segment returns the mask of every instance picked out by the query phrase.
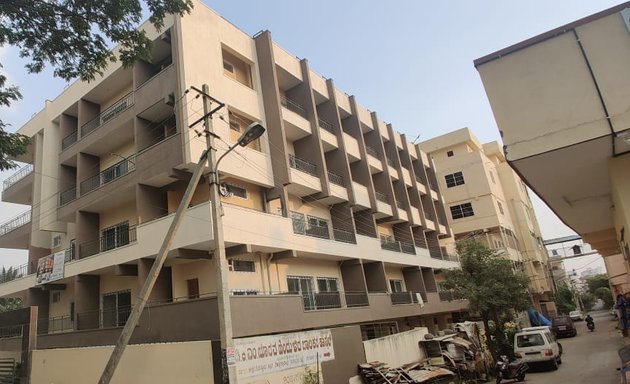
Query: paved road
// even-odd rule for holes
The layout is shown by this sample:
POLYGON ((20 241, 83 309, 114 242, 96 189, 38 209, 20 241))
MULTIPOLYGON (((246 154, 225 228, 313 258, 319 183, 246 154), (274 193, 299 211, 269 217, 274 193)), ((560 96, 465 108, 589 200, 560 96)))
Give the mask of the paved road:
POLYGON ((548 371, 546 367, 533 367, 527 374, 525 382, 529 384, 556 383, 573 383, 618 384, 620 380, 620 374, 616 369, 619 365, 619 359, 617 353, 617 349, 624 345, 619 331, 615 329, 616 322, 611 320, 608 310, 592 313, 596 326, 594 333, 587 330, 585 322, 576 322, 578 334, 575 338, 566 338, 560 339, 564 352, 562 357, 563 363, 557 371, 548 371))

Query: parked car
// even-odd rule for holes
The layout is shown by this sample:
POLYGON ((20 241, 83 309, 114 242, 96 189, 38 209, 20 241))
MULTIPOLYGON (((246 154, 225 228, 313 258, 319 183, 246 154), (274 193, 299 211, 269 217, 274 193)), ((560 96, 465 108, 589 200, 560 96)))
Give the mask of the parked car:
POLYGON ((574 321, 582 321, 584 320, 584 316, 582 312, 579 310, 574 310, 569 313, 570 318, 574 321))
POLYGON ((577 335, 577 331, 575 325, 570 317, 565 315, 561 315, 553 319, 551 329, 555 336, 558 337, 568 336, 573 337, 577 335))
POLYGON ((544 326, 542 327, 533 327, 525 328, 515 334, 514 339, 514 349, 515 357, 519 358, 528 363, 548 363, 553 370, 558 369, 558 365, 562 363, 561 356, 562 351, 560 346, 556 339, 548 327, 544 326))

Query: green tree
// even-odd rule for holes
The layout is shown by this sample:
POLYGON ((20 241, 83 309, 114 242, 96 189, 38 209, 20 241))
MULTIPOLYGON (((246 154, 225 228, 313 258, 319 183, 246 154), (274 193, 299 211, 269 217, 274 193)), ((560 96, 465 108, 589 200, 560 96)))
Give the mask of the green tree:
MULTIPOLYGON (((0 313, 22 308, 22 304, 21 299, 17 298, 0 298, 0 313)), ((17 278, 21 276, 17 270, 11 267, 7 268, 3 267, 0 271, 0 283, 9 281, 17 278)))
POLYGON ((614 302, 610 288, 606 286, 607 287, 601 287, 597 288, 593 294, 596 298, 602 300, 604 303, 604 308, 609 309, 613 306, 614 302))
POLYGON ((589 292, 583 292, 581 293, 580 294, 580 299, 584 307, 584 311, 588 311, 592 309, 596 301, 596 297, 592 294, 589 292))
POLYGON ((507 339, 504 327, 505 322, 512 320, 514 312, 524 310, 530 306, 529 296, 527 291, 529 280, 525 275, 519 272, 514 272, 510 261, 501 257, 483 244, 472 240, 457 242, 457 248, 461 262, 461 269, 448 270, 444 272, 445 279, 442 285, 445 289, 451 290, 456 299, 468 299, 471 312, 479 313, 489 334, 488 341, 488 347, 495 358, 501 354, 512 354, 511 340, 507 339), (492 328, 490 322, 494 323, 492 328))
POLYGON ((586 281, 588 287, 588 291, 594 295, 597 290, 597 289, 602 287, 609 288, 609 280, 607 275, 603 274, 599 274, 588 278, 586 281))
MULTIPOLYGON (((126 68, 139 59, 150 60, 152 43, 145 32, 136 29, 143 15, 143 2, 150 13, 149 21, 159 30, 163 27, 163 18, 168 14, 177 14, 182 15, 189 12, 193 8, 192 0, 97 0, 72 1, 62 0, 37 1, 33 0, 2 0, 0 4, 0 47, 6 44, 18 47, 20 57, 30 59, 26 66, 28 73, 40 73, 48 63, 54 68, 54 75, 68 81, 77 77, 88 82, 103 73, 109 63, 120 59, 126 68), (118 44, 120 48, 116 54, 110 50, 110 43, 118 44)), ((16 165, 10 158, 25 153, 30 140, 23 135, 7 133, 7 124, 0 120, 0 170, 12 168, 16 165)), ((0 106, 7 106, 23 97, 15 85, 6 85, 6 75, 0 74, 0 106)))
POLYGON ((555 298, 556 303, 559 313, 563 314, 567 314, 571 311, 575 310, 576 306, 574 295, 571 289, 564 283, 559 283, 557 287, 555 298))

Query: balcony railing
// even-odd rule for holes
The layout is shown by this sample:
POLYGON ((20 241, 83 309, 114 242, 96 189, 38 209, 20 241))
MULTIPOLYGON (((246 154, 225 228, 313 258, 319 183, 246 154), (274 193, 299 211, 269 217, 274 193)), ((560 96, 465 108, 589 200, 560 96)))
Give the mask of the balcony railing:
POLYGON ((375 196, 376 200, 389 204, 388 198, 387 194, 377 191, 375 191, 375 196))
POLYGON ((305 118, 307 118, 307 113, 304 107, 302 106, 298 103, 290 99, 285 96, 281 96, 281 105, 293 112, 305 118))
POLYGON ((316 309, 324 309, 341 308, 342 306, 340 292, 319 292, 314 294, 315 301, 315 305, 316 309))
POLYGON ((4 223, 0 226, 0 236, 4 235, 10 232, 27 224, 31 222, 31 211, 29 210, 8 221, 4 223))
POLYGON ((369 301, 367 292, 345 292, 346 305, 348 308, 359 307, 369 306, 369 301))
POLYGON ((356 244, 356 237, 354 232, 344 230, 335 228, 333 228, 334 241, 335 240, 341 242, 356 244))
POLYGON ((396 204, 397 208, 404 210, 405 208, 403 201, 399 200, 396 200, 396 204))
POLYGON ((146 133, 145 141, 139 149, 141 151, 159 143, 172 136, 176 133, 176 119, 174 115, 158 123, 152 123, 157 124, 146 133))
POLYGON ((75 131, 66 136, 62 139, 62 150, 64 150, 76 142, 78 138, 78 132, 76 129, 75 131))
POLYGON ((125 306, 123 307, 108 309, 104 309, 77 314, 77 329, 85 329, 108 328, 124 326, 130 315, 132 307, 130 306, 125 306))
POLYGON ((318 125, 323 129, 329 132, 334 134, 335 132, 334 125, 322 119, 318 119, 318 125))
POLYGON ((16 172, 8 178, 4 180, 3 185, 3 190, 7 189, 13 185, 33 172, 33 165, 31 164, 27 164, 27 165, 21 168, 16 172))
POLYGON ((393 159, 390 157, 386 157, 386 159, 388 166, 393 167, 395 167, 395 163, 393 159))
POLYGON ((453 299, 453 295, 451 291, 439 291, 438 294, 441 301, 452 301, 453 299))
POLYGON ((83 195, 100 187, 103 185, 115 180, 135 170, 134 155, 129 159, 125 159, 106 169, 101 172, 100 173, 81 182, 80 187, 80 193, 83 195))
POLYGON ((437 247, 433 247, 429 246, 429 251, 431 258, 443 260, 444 258, 442 254, 441 249, 437 247))
POLYGON ((7 268, 3 267, 0 274, 0 284, 4 283, 26 276, 28 273, 28 264, 24 264, 16 267, 11 267, 7 268))
POLYGON ((80 257, 83 258, 127 245, 136 241, 137 240, 136 233, 136 226, 132 226, 125 229, 119 226, 117 230, 110 233, 95 240, 83 243, 79 245, 80 257))
POLYGON ((414 244, 403 242, 397 241, 387 237, 381 236, 381 248, 385 250, 393 251, 415 255, 416 253, 414 244))
POLYGON ((330 183, 338 185, 343 187, 344 185, 344 181, 343 177, 330 171, 328 171, 328 176, 330 183))
POLYGON ((317 166, 305 160, 299 158, 294 155, 290 154, 289 157, 289 161, 290 167, 303 172, 309 174, 313 176, 317 176, 317 166))
POLYGON ((368 154, 374 157, 378 158, 378 153, 376 149, 370 146, 367 146, 366 144, 366 150, 367 154, 368 154))
POLYGON ((330 235, 328 226, 318 225, 311 223, 307 222, 303 217, 292 217, 293 230, 295 234, 299 234, 306 235, 319 238, 329 239, 330 235))
POLYGON ((390 293, 390 298, 392 305, 408 304, 412 304, 414 301, 412 292, 394 292, 390 293))
POLYGON ((62 206, 76 199, 76 185, 75 185, 70 188, 60 193, 60 206, 62 206))
POLYGON ((112 105, 101 112, 98 116, 84 124, 81 128, 81 136, 84 137, 98 128, 105 123, 111 120, 126 110, 134 104, 134 96, 133 92, 132 92, 122 97, 112 105))

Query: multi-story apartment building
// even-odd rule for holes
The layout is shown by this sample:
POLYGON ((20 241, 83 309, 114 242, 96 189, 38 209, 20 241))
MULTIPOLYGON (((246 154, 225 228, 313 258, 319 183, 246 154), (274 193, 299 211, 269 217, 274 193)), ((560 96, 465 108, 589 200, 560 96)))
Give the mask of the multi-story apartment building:
MULTIPOLYGON (((325 382, 347 382, 363 358, 362 341, 422 325, 436 331, 459 319, 468 306, 462 301, 449 301, 449 294, 438 292, 442 269, 458 267, 457 259, 441 252, 438 239, 451 235, 430 158, 377 116, 313 70, 305 59, 298 59, 273 42, 269 31, 249 36, 198 1, 191 15, 167 19, 163 32, 144 25, 154 42, 152 62, 137 62, 131 69, 112 63, 103 76, 90 83, 75 82, 18 130, 33 139, 27 154, 19 159, 28 164, 5 182, 2 200, 31 206, 29 211, 0 227, 0 247, 28 249, 28 264, 18 268, 17 278, 0 284, 0 297, 22 297, 26 306, 36 306, 37 347, 31 363, 33 375, 46 373, 48 382, 86 369, 85 380, 101 368, 85 361, 95 349, 70 352, 69 347, 113 345, 133 306, 202 151, 206 148, 201 126, 188 127, 203 115, 202 99, 190 88, 210 84, 210 95, 225 104, 213 117, 213 132, 221 138, 216 149, 219 155, 255 120, 268 129, 261 138, 225 158, 220 167, 224 234, 230 271, 228 276, 234 338, 241 338, 316 329, 331 329, 336 359, 322 366, 325 382)), ((209 250, 213 239, 207 181, 199 184, 131 343, 173 343, 166 353, 196 362, 213 357, 199 351, 193 342, 218 340, 215 262, 209 250)), ((171 364, 152 373, 160 383, 173 375, 171 364)), ((21 350, 14 339, 1 339, 0 350, 21 350)), ((128 352, 136 360, 137 349, 128 352)))
POLYGON ((630 130, 628 130, 630 81, 630 70, 626 64, 630 57, 630 3, 627 2, 547 32, 478 59, 474 63, 479 72, 505 145, 507 161, 562 220, 603 256, 617 293, 626 293, 630 286, 629 242, 625 232, 630 226, 630 187, 628 183, 630 166, 630 130))
POLYGON ((456 239, 473 238, 500 252, 514 263, 515 268, 523 271, 530 279, 530 289, 533 305, 545 314, 556 309, 549 296, 552 290, 547 254, 542 241, 540 230, 526 186, 506 161, 500 146, 497 141, 482 144, 467 127, 433 138, 422 143, 418 146, 431 157, 435 165, 439 187, 443 194, 448 213, 448 220, 456 239))

